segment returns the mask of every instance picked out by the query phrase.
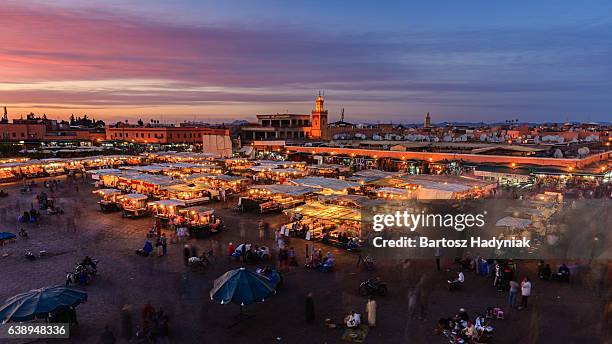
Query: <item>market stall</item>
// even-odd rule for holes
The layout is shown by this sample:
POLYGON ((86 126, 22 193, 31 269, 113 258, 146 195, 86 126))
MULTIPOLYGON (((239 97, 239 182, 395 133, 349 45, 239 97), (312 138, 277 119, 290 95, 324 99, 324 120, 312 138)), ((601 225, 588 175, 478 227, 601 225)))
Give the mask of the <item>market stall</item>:
POLYGON ((219 191, 224 188, 226 195, 236 194, 241 192, 246 189, 246 188, 249 183, 249 179, 245 177, 220 174, 201 173, 189 176, 184 179, 186 182, 195 183, 203 183, 209 185, 213 189, 219 191))
POLYGON ((412 190, 413 189, 407 188, 401 188, 385 187, 381 187, 383 188, 376 189, 375 193, 376 197, 383 199, 390 200, 404 200, 413 199, 417 197, 417 193, 412 190))
POLYGON ((359 238, 361 230, 361 215, 360 210, 352 207, 319 203, 317 202, 307 202, 306 204, 290 209, 284 211, 292 218, 292 222, 287 225, 296 236, 302 236, 307 240, 320 240, 324 243, 347 248, 351 245, 354 249, 360 246, 359 238))
POLYGON ((317 190, 313 188, 286 184, 274 184, 270 185, 254 185, 249 189, 247 197, 241 197, 239 200, 239 206, 246 210, 256 210, 262 213, 280 210, 290 208, 305 202, 308 196, 312 194, 317 190))
POLYGON ((147 202, 148 198, 146 195, 134 193, 130 193, 132 194, 128 194, 117 196, 117 198, 123 210, 123 217, 136 218, 145 215, 147 212, 147 202))
POLYGON ((94 190, 93 193, 101 196, 101 199, 98 203, 100 206, 102 212, 109 212, 116 211, 120 210, 120 206, 118 200, 117 201, 118 196, 122 194, 120 190, 106 188, 108 189, 102 189, 94 190))
POLYGON ((156 218, 167 220, 171 219, 178 214, 178 209, 185 206, 185 203, 179 200, 173 199, 165 199, 163 200, 159 200, 147 203, 147 205, 150 213, 154 214, 156 218))
POLYGON ((189 236, 193 238, 202 238, 207 237, 220 231, 223 227, 223 223, 221 219, 214 214, 215 213, 213 209, 201 206, 193 206, 195 207, 180 208, 178 211, 179 215, 178 226, 185 228, 189 232, 189 236))
POLYGON ((333 178, 315 177, 305 177, 307 178, 294 179, 289 182, 295 185, 310 187, 318 189, 317 193, 325 195, 340 194, 345 194, 352 193, 356 191, 361 187, 359 183, 343 180, 333 178))
POLYGON ((346 176, 350 174, 351 170, 350 166, 343 165, 337 164, 320 164, 316 165, 311 165, 307 167, 308 174, 314 176, 329 177, 346 176))
POLYGON ((202 183, 196 183, 194 184, 179 184, 163 187, 162 189, 167 197, 182 202, 186 206, 190 206, 209 202, 213 197, 217 197, 218 191, 211 187, 210 185, 202 183))

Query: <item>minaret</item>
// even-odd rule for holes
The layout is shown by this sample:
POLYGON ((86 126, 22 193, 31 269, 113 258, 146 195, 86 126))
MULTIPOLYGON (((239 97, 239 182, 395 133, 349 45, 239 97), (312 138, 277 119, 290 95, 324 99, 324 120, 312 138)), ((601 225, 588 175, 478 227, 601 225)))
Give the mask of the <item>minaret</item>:
POLYGON ((428 111, 425 117, 424 128, 430 128, 431 126, 431 120, 429 112, 428 111))
POLYGON ((315 108, 311 114, 311 138, 319 138, 323 137, 325 132, 327 128, 328 118, 328 111, 324 109, 324 98, 319 91, 318 98, 317 96, 315 103, 315 108))

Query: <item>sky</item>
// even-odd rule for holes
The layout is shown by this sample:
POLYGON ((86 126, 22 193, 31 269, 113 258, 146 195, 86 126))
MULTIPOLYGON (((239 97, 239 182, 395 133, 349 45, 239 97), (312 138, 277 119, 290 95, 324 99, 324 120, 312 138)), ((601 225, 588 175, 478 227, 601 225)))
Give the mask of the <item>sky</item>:
POLYGON ((258 113, 310 113, 318 90, 324 91, 331 121, 337 120, 343 107, 347 122, 421 123, 426 112, 431 112, 432 122, 502 122, 509 119, 533 122, 612 121, 612 1, 526 1, 499 2, 493 1, 414 2, 410 1, 271 1, 152 1, 21 1, 7 0, 0 9, 0 106, 7 106, 11 119, 32 112, 58 118, 84 114, 108 121, 157 119, 167 123, 189 120, 220 122, 238 119, 254 120, 258 113))

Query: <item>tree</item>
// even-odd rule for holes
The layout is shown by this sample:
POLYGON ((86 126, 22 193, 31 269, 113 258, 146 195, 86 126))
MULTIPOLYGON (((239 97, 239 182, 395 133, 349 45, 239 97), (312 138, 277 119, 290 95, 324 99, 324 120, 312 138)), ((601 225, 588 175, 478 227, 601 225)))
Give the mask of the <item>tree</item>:
POLYGON ((142 119, 139 119, 137 123, 139 126, 144 126, 144 121, 143 123, 142 119))

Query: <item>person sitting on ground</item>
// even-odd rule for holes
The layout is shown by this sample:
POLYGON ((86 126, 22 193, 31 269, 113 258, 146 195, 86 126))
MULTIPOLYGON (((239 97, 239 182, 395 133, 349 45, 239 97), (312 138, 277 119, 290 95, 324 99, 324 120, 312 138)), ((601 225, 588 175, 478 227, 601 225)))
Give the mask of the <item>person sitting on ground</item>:
POLYGON ((18 234, 21 238, 26 239, 28 238, 28 234, 25 230, 24 228, 21 228, 19 232, 18 233, 18 234))
POLYGON ((469 316, 465 309, 464 308, 460 308, 458 314, 457 313, 457 318, 463 321, 469 321, 469 316))
POLYGON ((359 248, 359 243, 358 238, 355 237, 351 239, 348 244, 347 247, 348 250, 354 250, 359 248))
POLYGON ((147 256, 151 254, 153 250, 153 246, 151 242, 149 240, 145 240, 145 242, 142 249, 138 250, 137 253, 138 254, 142 255, 147 256))
POLYGON ((361 320, 360 314, 356 313, 355 311, 351 311, 351 313, 345 317, 344 322, 345 320, 345 323, 348 328, 352 328, 359 327, 361 320))
POLYGON ((462 336, 463 334, 464 339, 469 341, 473 339, 477 336, 477 332, 475 327, 469 320, 466 326, 462 331, 462 336))

